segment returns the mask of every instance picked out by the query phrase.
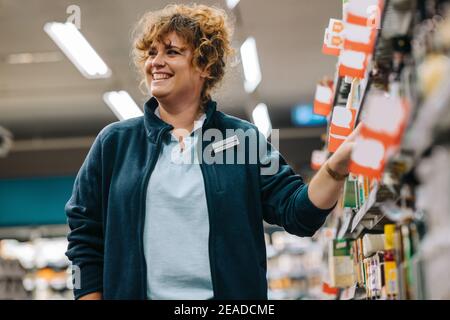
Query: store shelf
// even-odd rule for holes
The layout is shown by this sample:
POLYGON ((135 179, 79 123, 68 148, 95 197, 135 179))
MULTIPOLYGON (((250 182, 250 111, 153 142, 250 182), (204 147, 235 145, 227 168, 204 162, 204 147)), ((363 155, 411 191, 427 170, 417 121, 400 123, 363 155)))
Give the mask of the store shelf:
POLYGON ((350 232, 354 232, 358 225, 359 224, 363 222, 363 220, 367 220, 371 221, 376 215, 372 212, 369 210, 373 210, 376 201, 376 197, 378 190, 378 186, 375 186, 371 192, 370 193, 368 199, 356 214, 353 219, 350 232))
MULTIPOLYGON (((336 231, 329 250, 330 274, 331 282, 338 287, 347 287, 339 292, 338 299, 348 300, 397 299, 438 299, 448 297, 450 285, 438 277, 448 268, 449 247, 434 240, 433 235, 437 232, 448 242, 448 232, 437 231, 448 227, 449 204, 448 200, 450 145, 450 63, 449 50, 450 12, 447 8, 435 6, 435 1, 425 0, 422 7, 416 6, 414 1, 397 2, 385 0, 381 27, 378 33, 374 51, 369 53, 366 73, 361 82, 353 82, 352 106, 358 110, 356 124, 367 115, 372 130, 363 131, 362 135, 385 144, 384 157, 386 163, 376 184, 363 169, 354 171, 360 173, 355 183, 348 183, 342 202, 348 207, 337 211, 327 226, 336 231), (385 138, 390 129, 390 115, 384 114, 383 121, 375 121, 375 113, 365 114, 368 105, 365 101, 366 95, 371 97, 373 91, 375 95, 384 93, 396 109, 392 109, 392 122, 396 121, 398 135, 395 140, 385 138), (371 245, 370 239, 378 239, 376 255, 364 256, 364 248, 371 245), (362 238, 367 234, 378 234, 384 237, 370 237, 362 238), (394 113, 400 110, 405 113, 403 118, 394 113), (350 279, 358 279, 359 288, 350 279), (438 15, 441 19, 435 20, 438 15)), ((333 105, 347 105, 348 82, 353 79, 338 78, 335 82, 336 91, 333 105)))
POLYGON ((352 209, 348 208, 344 208, 344 217, 342 220, 342 222, 340 228, 337 233, 337 238, 344 238, 350 226, 353 219, 352 209))
POLYGON ((362 235, 365 231, 382 231, 383 224, 391 222, 380 208, 380 203, 389 199, 394 199, 394 195, 393 191, 384 186, 375 185, 375 186, 371 191, 367 200, 354 216, 350 218, 348 217, 342 222, 342 226, 338 233, 338 237, 343 238, 350 238, 355 239, 362 235))
POLYGON ((366 291, 365 289, 360 287, 356 287, 356 289, 354 295, 353 300, 367 300, 367 296, 366 291))

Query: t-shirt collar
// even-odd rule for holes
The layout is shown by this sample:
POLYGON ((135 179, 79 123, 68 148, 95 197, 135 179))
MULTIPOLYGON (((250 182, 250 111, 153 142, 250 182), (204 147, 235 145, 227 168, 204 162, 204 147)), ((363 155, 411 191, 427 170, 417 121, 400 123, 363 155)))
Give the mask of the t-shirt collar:
MULTIPOLYGON (((200 117, 196 120, 195 119, 193 129, 190 133, 190 135, 191 135, 198 130, 201 129, 206 119, 206 114, 203 112, 200 117)), ((157 117, 161 119, 160 113, 159 109, 160 109, 159 105, 155 110, 154 113, 157 117)))

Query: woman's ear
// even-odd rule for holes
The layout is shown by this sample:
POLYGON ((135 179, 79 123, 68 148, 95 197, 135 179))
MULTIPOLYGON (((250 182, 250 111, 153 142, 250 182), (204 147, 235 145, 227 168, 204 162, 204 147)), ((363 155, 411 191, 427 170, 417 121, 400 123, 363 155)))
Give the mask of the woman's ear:
POLYGON ((201 70, 200 76, 205 79, 209 77, 209 71, 205 69, 202 71, 201 70))

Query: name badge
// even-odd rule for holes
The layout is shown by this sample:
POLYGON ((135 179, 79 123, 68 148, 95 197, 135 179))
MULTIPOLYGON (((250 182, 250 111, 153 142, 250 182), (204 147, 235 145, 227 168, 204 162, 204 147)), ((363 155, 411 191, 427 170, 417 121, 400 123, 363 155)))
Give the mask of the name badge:
POLYGON ((239 141, 237 136, 235 135, 233 136, 228 138, 221 141, 216 142, 212 144, 213 149, 215 153, 218 153, 229 148, 239 145, 239 141))

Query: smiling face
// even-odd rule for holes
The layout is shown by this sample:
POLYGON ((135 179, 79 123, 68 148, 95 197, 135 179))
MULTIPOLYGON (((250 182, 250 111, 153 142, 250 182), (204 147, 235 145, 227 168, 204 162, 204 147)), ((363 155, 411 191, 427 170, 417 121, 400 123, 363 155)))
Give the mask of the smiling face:
POLYGON ((193 55, 192 50, 184 40, 173 32, 166 36, 162 42, 156 42, 149 48, 148 57, 144 65, 146 78, 146 82, 151 94, 160 102, 168 104, 176 104, 190 102, 200 99, 201 92, 205 81, 206 74, 195 68, 192 63, 193 55))

